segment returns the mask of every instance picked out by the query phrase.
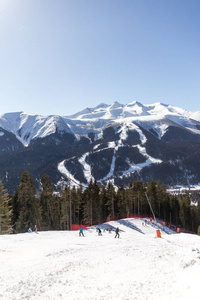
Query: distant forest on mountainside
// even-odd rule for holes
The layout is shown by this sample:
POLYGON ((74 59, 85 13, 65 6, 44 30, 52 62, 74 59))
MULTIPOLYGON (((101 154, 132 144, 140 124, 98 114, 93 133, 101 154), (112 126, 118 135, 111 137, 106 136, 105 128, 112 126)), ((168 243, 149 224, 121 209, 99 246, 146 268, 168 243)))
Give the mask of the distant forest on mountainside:
POLYGON ((199 193, 195 194, 191 194, 187 193, 178 195, 173 195, 167 192, 167 187, 159 182, 151 181, 144 185, 139 179, 130 184, 127 188, 121 186, 116 190, 111 181, 108 185, 98 185, 96 181, 91 180, 87 188, 83 188, 81 185, 77 188, 64 181, 61 181, 55 192, 53 183, 47 174, 43 174, 41 178, 41 188, 40 192, 36 190, 33 179, 28 172, 23 172, 21 178, 19 187, 13 196, 9 195, 1 182, 0 187, 0 234, 27 232, 29 228, 33 228, 36 223, 39 230, 70 230, 73 224, 82 224, 91 225, 103 223, 114 217, 120 219, 135 214, 142 217, 152 217, 152 213, 146 197, 146 193, 156 217, 166 222, 168 226, 173 224, 174 228, 180 227, 187 231, 198 233, 200 228, 200 204, 199 193))

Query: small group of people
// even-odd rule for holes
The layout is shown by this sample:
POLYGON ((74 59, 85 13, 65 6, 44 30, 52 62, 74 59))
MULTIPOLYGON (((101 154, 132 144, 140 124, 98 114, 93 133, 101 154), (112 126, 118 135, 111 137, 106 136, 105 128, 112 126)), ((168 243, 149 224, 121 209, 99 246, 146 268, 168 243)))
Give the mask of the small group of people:
MULTIPOLYGON (((38 228, 36 224, 34 227, 35 234, 36 233, 38 233, 38 228)), ((29 226, 28 232, 31 233, 32 231, 32 230, 29 226)))
POLYGON ((112 230, 112 229, 111 225, 110 227, 107 227, 106 229, 110 234, 112 230))
MULTIPOLYGON (((117 227, 115 231, 115 238, 118 237, 118 239, 120 235, 119 234, 119 228, 117 227)), ((98 236, 102 236, 102 231, 98 226, 96 229, 97 233, 98 231, 98 236)), ((84 236, 83 231, 83 230, 80 226, 79 228, 79 236, 84 236)), ((111 230, 109 232, 113 231, 112 230, 112 228, 111 226, 109 229, 111 228, 111 230)))

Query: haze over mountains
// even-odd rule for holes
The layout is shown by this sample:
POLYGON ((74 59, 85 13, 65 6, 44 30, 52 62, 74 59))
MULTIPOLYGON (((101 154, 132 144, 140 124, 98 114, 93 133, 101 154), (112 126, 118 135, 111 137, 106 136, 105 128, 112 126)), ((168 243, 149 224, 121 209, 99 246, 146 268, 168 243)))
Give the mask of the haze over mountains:
POLYGON ((116 102, 111 105, 101 104, 94 108, 89 108, 70 116, 50 116, 28 115, 23 112, 7 113, 0 116, 0 175, 4 185, 11 193, 18 187, 22 171, 28 171, 38 184, 43 173, 47 173, 56 185, 62 176, 72 180, 73 184, 80 184, 87 185, 90 179, 105 183, 112 180, 115 185, 127 184, 138 178, 146 182, 150 180, 159 180, 164 184, 171 185, 182 184, 180 185, 196 184, 200 183, 200 112, 190 112, 174 106, 158 103, 146 105, 135 101, 125 105, 116 102))

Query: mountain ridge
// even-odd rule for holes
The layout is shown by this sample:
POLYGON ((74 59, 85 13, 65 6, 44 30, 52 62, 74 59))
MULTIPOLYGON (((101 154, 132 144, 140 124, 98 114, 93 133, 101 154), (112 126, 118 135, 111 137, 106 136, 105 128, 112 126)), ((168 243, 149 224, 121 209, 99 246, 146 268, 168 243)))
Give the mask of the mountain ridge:
MULTIPOLYGON (((142 121, 161 120, 165 117, 178 124, 181 125, 182 122, 187 122, 189 126, 192 122, 199 126, 200 118, 200 111, 194 112, 190 112, 174 106, 164 104, 159 102, 147 105, 144 105, 137 101, 132 102, 124 105, 116 102, 110 105, 103 103, 93 108, 87 108, 70 116, 64 116, 52 115, 48 116, 34 115, 29 115, 24 112, 20 112, 6 113, 0 116, 0 127, 12 133, 26 146, 28 146, 31 140, 37 138, 42 138, 53 133, 55 133, 56 129, 63 130, 67 132, 77 133, 77 130, 74 131, 70 129, 68 125, 73 126, 77 122, 85 122, 97 124, 101 120, 100 127, 107 122, 131 118, 134 121, 142 121)), ((196 132, 200 134, 200 130, 198 128, 196 132)))
POLYGON ((48 173, 55 184, 64 176, 66 180, 72 179, 75 184, 88 184, 91 179, 105 184, 111 179, 115 185, 126 184, 138 178, 145 181, 158 179, 165 184, 184 184, 200 182, 200 161, 197 154, 200 146, 200 112, 190 112, 178 107, 157 102, 149 105, 145 105, 136 101, 126 104, 114 103, 110 105, 102 103, 95 107, 85 109, 70 116, 50 115, 52 116, 30 115, 23 112, 8 113, 0 115, 0 175, 7 188, 13 192, 18 185, 21 173, 25 170, 30 172, 37 183, 43 173, 48 173))

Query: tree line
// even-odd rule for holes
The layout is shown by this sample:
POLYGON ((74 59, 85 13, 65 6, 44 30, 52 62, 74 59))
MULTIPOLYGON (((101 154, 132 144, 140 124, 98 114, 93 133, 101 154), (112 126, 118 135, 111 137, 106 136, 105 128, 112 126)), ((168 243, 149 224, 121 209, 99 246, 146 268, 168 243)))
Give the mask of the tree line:
POLYGON ((143 216, 152 216, 151 211, 145 194, 147 194, 153 210, 156 217, 170 223, 196 233, 200 233, 200 205, 198 200, 196 205, 191 205, 191 195, 187 193, 180 195, 173 195, 167 192, 167 186, 163 185, 158 181, 151 181, 145 184, 139 179, 129 184, 128 187, 121 186, 116 189, 110 181, 107 186, 91 181, 86 188, 71 186, 69 181, 67 184, 64 179, 59 183, 55 192, 54 185, 47 174, 42 174, 40 183, 41 191, 36 190, 33 179, 28 172, 23 172, 20 182, 19 187, 13 196, 9 195, 0 180, 0 234, 27 232, 29 227, 33 228, 36 223, 40 230, 70 230, 73 224, 83 224, 92 225, 104 222, 109 218, 114 216, 118 218, 135 214, 143 216))

